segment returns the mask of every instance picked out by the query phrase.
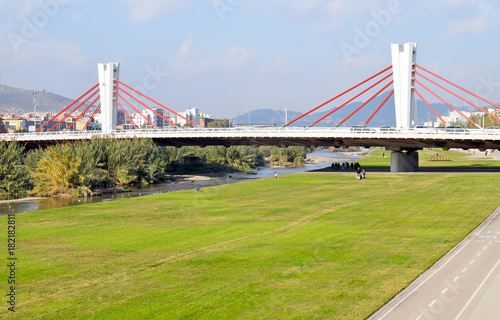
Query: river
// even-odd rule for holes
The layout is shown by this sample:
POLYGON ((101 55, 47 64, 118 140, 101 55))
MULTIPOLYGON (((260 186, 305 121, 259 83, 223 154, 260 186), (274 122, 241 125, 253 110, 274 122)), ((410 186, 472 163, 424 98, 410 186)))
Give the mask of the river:
POLYGON ((322 150, 317 150, 307 156, 326 158, 332 159, 328 162, 309 163, 302 167, 286 168, 275 168, 267 167, 261 168, 257 171, 250 174, 244 173, 235 173, 227 174, 226 176, 205 181, 196 181, 179 183, 173 182, 156 184, 140 188, 133 188, 130 192, 115 194, 111 194, 93 197, 82 198, 60 197, 28 202, 18 202, 0 203, 0 215, 4 215, 10 213, 23 213, 62 207, 116 200, 121 199, 156 194, 165 193, 182 190, 187 190, 239 182, 245 180, 272 177, 276 171, 279 176, 320 169, 329 165, 334 161, 338 162, 347 161, 356 161, 364 157, 360 154, 358 155, 338 153, 332 153, 322 150))

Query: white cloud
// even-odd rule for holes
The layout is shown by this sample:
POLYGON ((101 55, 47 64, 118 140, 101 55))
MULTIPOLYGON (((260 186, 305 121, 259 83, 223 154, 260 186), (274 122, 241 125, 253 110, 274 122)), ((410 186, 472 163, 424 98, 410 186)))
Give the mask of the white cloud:
POLYGON ((247 49, 240 45, 237 45, 221 56, 219 57, 220 65, 224 67, 231 68, 236 68, 242 65, 253 57, 256 51, 249 49, 247 49))
POLYGON ((189 8, 194 2, 194 0, 185 0, 181 1, 175 0, 125 0, 125 4, 129 7, 131 19, 136 22, 142 22, 150 20, 157 18, 166 14, 171 14, 189 8))
POLYGON ((179 65, 180 64, 181 64, 186 60, 190 53, 194 44, 195 39, 194 35, 189 35, 188 37, 183 43, 180 48, 177 57, 179 65))
POLYGON ((27 46, 16 55, 12 61, 16 63, 39 64, 61 64, 66 68, 73 70, 77 70, 86 69, 91 62, 91 55, 86 55, 82 53, 80 48, 71 43, 55 40, 49 40, 47 41, 43 41, 32 43, 28 46, 27 46))
POLYGON ((487 32, 494 29, 498 26, 496 22, 496 13, 494 9, 491 5, 488 5, 483 2, 480 2, 475 5, 469 10, 469 17, 464 19, 454 19, 449 22, 448 29, 448 35, 451 37, 455 37, 461 34, 467 33, 474 34, 478 34, 487 32), (473 11, 479 11, 473 16, 473 11))

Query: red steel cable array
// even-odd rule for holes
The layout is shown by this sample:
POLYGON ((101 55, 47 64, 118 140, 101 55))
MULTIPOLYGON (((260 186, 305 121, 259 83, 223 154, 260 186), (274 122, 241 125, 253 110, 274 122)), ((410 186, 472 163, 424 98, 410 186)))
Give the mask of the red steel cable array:
MULTIPOLYGON (((93 93, 82 102, 69 113, 61 119, 53 126, 48 130, 51 131, 77 110, 84 104, 99 92, 99 89, 93 92, 93 93)), ((50 124, 50 121, 49 122, 50 124)))
MULTIPOLYGON (((143 94, 127 85, 118 80, 114 80, 118 83, 122 85, 131 90, 137 94, 145 98, 161 107, 170 112, 178 116, 196 126, 200 126, 199 125, 176 112, 172 110, 152 99, 143 94)), ((144 104, 132 96, 131 95, 132 98, 140 103, 145 106, 144 104)), ((171 123, 168 119, 164 119, 173 125, 175 126, 175 124, 171 123)), ((118 89, 122 90, 124 89, 120 88, 118 89)), ((150 109, 149 106, 148 109, 150 109)))
POLYGON ((289 122, 282 127, 285 127, 293 123, 311 113, 324 106, 328 104, 347 93, 351 91, 381 74, 392 68, 392 65, 383 70, 361 82, 347 90, 333 98, 314 108, 302 115, 289 122))
POLYGON ((392 72, 386 76, 385 77, 369 87, 346 102, 330 112, 313 123, 308 127, 310 127, 315 125, 329 116, 340 109, 354 100, 382 82, 391 76, 392 76, 392 72))
POLYGON ((393 84, 393 80, 391 80, 391 81, 376 93, 360 106, 355 110, 339 123, 336 127, 338 127, 341 125, 356 113, 365 106, 372 100, 382 92, 386 89, 392 84, 393 84))
MULTIPOLYGON (((99 86, 99 83, 98 83, 95 85, 90 89, 62 110, 57 114, 51 118, 48 122, 49 123, 51 122, 68 109, 92 91, 99 86)), ((43 125, 37 129, 36 130, 35 132, 37 132, 42 129, 45 125, 43 125)))
POLYGON ((121 93, 116 92, 117 96, 123 100, 129 106, 145 119, 148 123, 154 127, 156 127, 156 125, 150 121, 147 117, 140 112, 127 100, 121 95, 119 94, 121 93))
POLYGON ((413 78, 413 80, 425 89, 432 94, 437 98, 454 110, 459 113, 459 114, 470 122, 478 127, 481 127, 477 124, 472 120, 466 116, 464 114, 454 107, 449 103, 443 99, 438 95, 424 85, 419 81, 417 79, 413 78))
MULTIPOLYGON (((122 88, 117 86, 114 86, 124 93, 134 100, 157 115, 175 127, 176 125, 168 119, 151 108, 142 102, 126 91, 122 88)), ((127 87, 129 86, 124 85, 127 87)))
POLYGON ((459 89, 464 91, 485 102, 499 109, 500 109, 500 107, 493 103, 471 92, 449 81, 444 78, 439 76, 440 75, 435 74, 428 70, 422 67, 415 63, 414 66, 415 66, 432 75, 454 86, 459 89))
POLYGON ((100 99, 100 95, 98 95, 84 111, 76 118, 75 119, 65 130, 67 131, 70 130, 71 127, 82 118, 89 109, 100 99))
POLYGON ((486 114, 500 121, 500 118, 499 118, 485 110, 477 106, 471 102, 465 99, 451 91, 432 80, 416 71, 417 70, 413 70, 413 72, 423 78, 449 93, 465 102, 486 114))

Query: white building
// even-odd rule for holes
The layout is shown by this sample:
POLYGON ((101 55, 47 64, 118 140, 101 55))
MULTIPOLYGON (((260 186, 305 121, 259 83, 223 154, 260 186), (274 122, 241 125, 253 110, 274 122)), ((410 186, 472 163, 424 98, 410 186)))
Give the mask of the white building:
MULTIPOLYGON (((179 114, 193 122, 197 124, 199 124, 201 118, 205 118, 212 119, 212 116, 209 114, 205 114, 200 112, 198 108, 190 108, 183 112, 179 113, 179 114)), ((180 126, 184 126, 184 125, 189 122, 187 121, 181 117, 175 115, 174 119, 174 123, 178 124, 180 126)))

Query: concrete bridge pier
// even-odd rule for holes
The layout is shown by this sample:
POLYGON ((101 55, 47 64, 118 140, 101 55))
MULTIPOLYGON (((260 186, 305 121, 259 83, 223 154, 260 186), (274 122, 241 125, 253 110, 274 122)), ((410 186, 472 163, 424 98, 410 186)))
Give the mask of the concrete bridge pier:
POLYGON ((390 172, 414 172, 418 171, 418 152, 414 148, 409 150, 393 151, 391 154, 391 165, 390 172))

